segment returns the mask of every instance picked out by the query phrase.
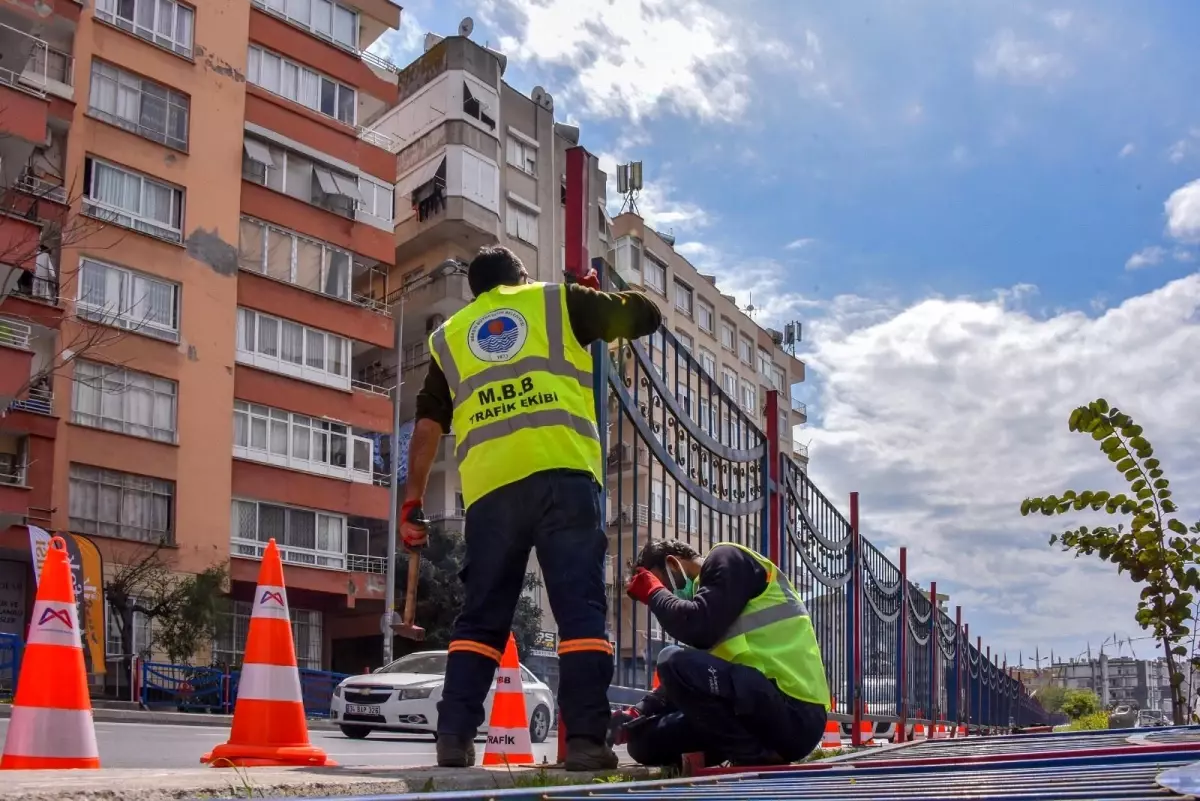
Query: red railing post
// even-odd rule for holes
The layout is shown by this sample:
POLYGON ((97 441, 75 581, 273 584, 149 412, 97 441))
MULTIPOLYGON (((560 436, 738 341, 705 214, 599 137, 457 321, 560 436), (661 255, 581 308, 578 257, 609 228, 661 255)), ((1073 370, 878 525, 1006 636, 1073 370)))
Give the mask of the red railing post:
POLYGON ((963 652, 962 645, 963 639, 962 608, 959 604, 956 608, 955 631, 955 702, 954 706, 955 728, 955 734, 957 735, 958 728, 964 721, 964 705, 963 666, 963 652))
POLYGON ((782 497, 780 482, 780 471, 781 461, 779 445, 780 432, 779 419, 779 390, 772 389, 767 392, 766 413, 767 457, 769 462, 768 471, 769 489, 768 496, 767 557, 779 568, 783 547, 782 497))
POLYGON ((897 731, 897 742, 905 742, 907 738, 907 724, 909 677, 907 654, 909 599, 907 573, 907 547, 900 547, 899 553, 900 593, 899 603, 900 611, 897 619, 898 633, 897 704, 897 713, 899 720, 897 731))
POLYGON ((863 592, 862 553, 859 520, 859 494, 853 491, 850 495, 850 516, 853 582, 852 581, 853 628, 854 634, 853 643, 852 666, 853 696, 851 700, 853 720, 852 724, 851 741, 853 746, 863 746, 861 724, 863 719, 862 674, 863 616, 863 592))
POLYGON ((575 278, 582 278, 590 267, 587 250, 589 196, 590 160, 588 151, 579 145, 566 149, 566 166, 564 224, 564 270, 566 274, 575 278))
POLYGON ((939 634, 937 629, 940 624, 937 597, 937 582, 931 582, 930 587, 929 670, 929 717, 931 722, 930 737, 932 739, 934 725, 938 719, 940 708, 938 694, 939 684, 937 680, 938 666, 938 658, 940 650, 937 638, 939 634))
MULTIPOLYGON (((986 721, 985 725, 990 728, 994 725, 995 715, 995 697, 991 687, 987 687, 986 717, 986 721)), ((995 667, 992 661, 991 648, 987 645, 986 652, 986 658, 989 674, 995 667)))

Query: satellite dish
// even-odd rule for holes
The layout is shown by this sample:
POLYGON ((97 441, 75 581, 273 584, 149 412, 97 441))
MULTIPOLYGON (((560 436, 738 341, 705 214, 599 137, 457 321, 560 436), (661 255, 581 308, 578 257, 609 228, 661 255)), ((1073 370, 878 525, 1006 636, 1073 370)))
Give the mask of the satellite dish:
POLYGON ((545 89, 539 85, 534 87, 531 92, 531 99, 536 105, 541 105, 547 93, 545 89))
POLYGON ((547 92, 543 92, 543 95, 539 105, 548 111, 553 111, 554 107, 554 103, 552 95, 547 92))
POLYGON ((469 37, 473 31, 474 24, 472 18, 468 16, 464 18, 460 23, 458 31, 459 35, 463 37, 469 37))

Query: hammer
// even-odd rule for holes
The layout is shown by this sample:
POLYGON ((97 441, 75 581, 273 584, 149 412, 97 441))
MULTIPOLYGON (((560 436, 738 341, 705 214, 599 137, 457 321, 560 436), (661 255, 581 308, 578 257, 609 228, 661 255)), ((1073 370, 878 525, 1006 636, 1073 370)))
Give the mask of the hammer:
MULTIPOLYGON (((409 549, 408 573, 407 578, 405 600, 401 624, 392 623, 394 632, 402 637, 417 641, 423 641, 425 637, 425 630, 414 623, 416 611, 416 597, 419 581, 420 559, 419 549, 409 549)), ((423 510, 419 505, 410 510, 405 522, 427 529, 430 521, 425 517, 423 510)))

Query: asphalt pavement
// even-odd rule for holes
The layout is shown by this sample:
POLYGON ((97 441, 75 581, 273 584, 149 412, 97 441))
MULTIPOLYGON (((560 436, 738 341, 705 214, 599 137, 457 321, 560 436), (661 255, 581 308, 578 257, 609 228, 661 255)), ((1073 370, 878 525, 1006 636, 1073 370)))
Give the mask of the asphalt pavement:
MULTIPOLYGON (((108 768, 197 768, 202 755, 229 738, 229 729, 221 727, 133 723, 96 722, 95 726, 102 766, 108 768)), ((432 736, 374 733, 364 740, 351 740, 337 731, 313 730, 309 733, 311 743, 323 750, 342 766, 401 767, 431 766, 435 764, 435 748, 432 736)), ((544 743, 533 746, 535 760, 553 763, 557 753, 557 742, 552 737, 544 743)), ((6 735, 9 720, 0 720, 0 742, 6 735)), ((483 758, 483 742, 476 743, 478 762, 483 758)), ((629 759, 622 747, 618 752, 624 763, 629 759)))

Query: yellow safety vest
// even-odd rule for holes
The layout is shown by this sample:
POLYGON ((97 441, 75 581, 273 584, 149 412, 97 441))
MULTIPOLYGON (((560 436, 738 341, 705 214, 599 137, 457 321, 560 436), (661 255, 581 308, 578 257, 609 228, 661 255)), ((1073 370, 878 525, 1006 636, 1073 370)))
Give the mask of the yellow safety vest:
POLYGON ((569 323, 564 285, 538 283, 498 287, 483 294, 442 324, 429 338, 429 351, 447 379, 453 401, 452 427, 456 437, 456 452, 465 507, 488 493, 536 473, 554 469, 571 469, 590 473, 600 484, 602 453, 595 415, 592 354, 578 343, 569 323))
POLYGON ((736 547, 753 557, 767 571, 767 586, 763 592, 748 603, 737 618, 709 653, 724 660, 756 669, 775 682, 782 692, 795 699, 820 705, 829 711, 831 698, 818 641, 807 608, 787 578, 766 558, 750 549, 735 543, 718 543, 712 547, 736 547))

